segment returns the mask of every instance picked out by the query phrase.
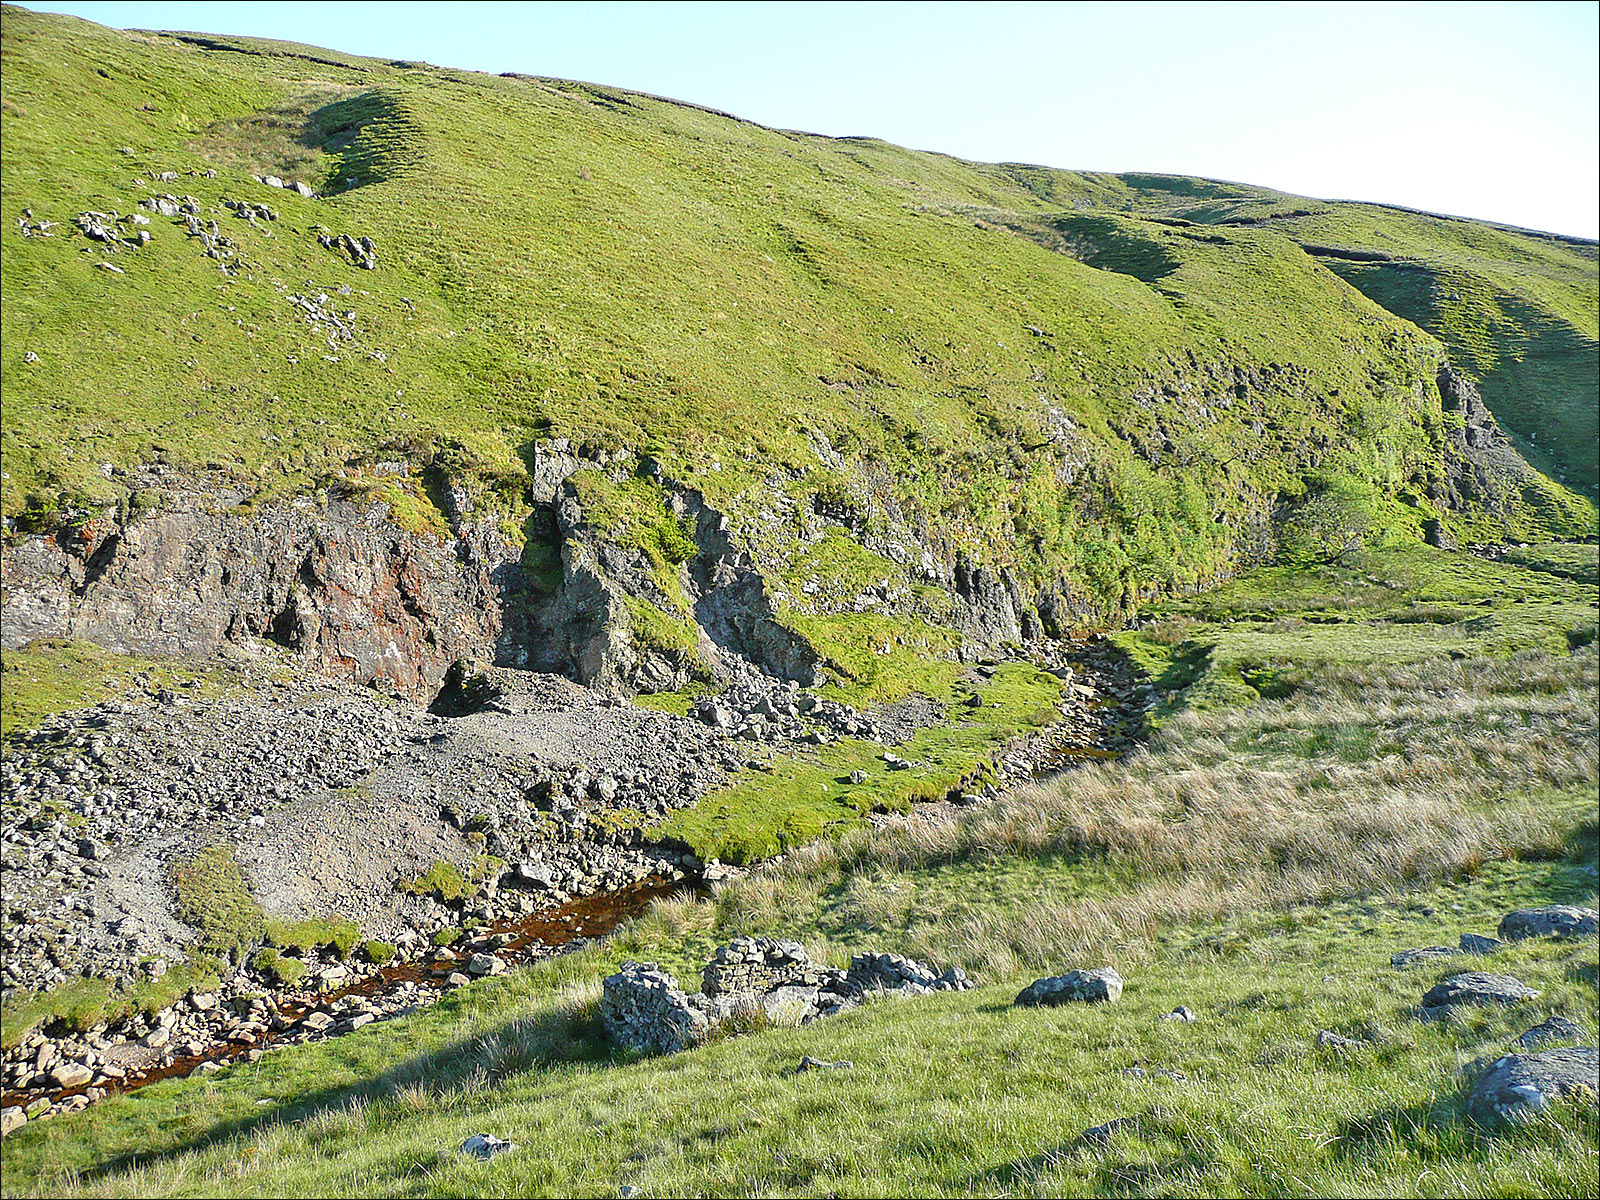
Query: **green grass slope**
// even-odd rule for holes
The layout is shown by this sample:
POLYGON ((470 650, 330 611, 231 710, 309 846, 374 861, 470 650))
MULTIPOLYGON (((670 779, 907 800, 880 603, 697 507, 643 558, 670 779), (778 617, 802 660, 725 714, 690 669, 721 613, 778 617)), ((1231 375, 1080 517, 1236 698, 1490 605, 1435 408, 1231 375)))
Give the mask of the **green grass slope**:
MULTIPOLYGON (((1225 216, 1286 203, 1270 193, 1195 180, 1099 176, 972 164, 863 139, 834 140, 763 128, 716 112, 616 90, 530 77, 496 77, 247 39, 130 32, 7 8, 3 48, 3 205, 8 220, 55 221, 49 238, 9 227, 0 247, 5 282, 2 510, 34 529, 125 498, 119 470, 152 459, 268 497, 310 491, 379 456, 431 461, 515 495, 534 441, 561 435, 591 453, 646 455, 775 543, 769 562, 786 562, 794 532, 759 518, 774 496, 821 504, 848 477, 859 537, 890 509, 939 552, 1013 567, 1029 583, 1066 578, 1088 609, 1122 606, 1153 590, 1190 586, 1230 571, 1271 505, 1333 471, 1400 500, 1388 521, 1404 537, 1439 516, 1461 536, 1535 539, 1593 533, 1592 503, 1537 476, 1499 512, 1439 513, 1432 498, 1451 458, 1434 382, 1442 345, 1345 282, 1299 244, 1319 227, 1225 216), (72 223, 86 209, 126 215, 157 191, 188 197, 234 246, 218 261, 176 219, 150 214, 148 246, 91 243, 72 223), (376 270, 320 245, 317 235, 373 238, 376 270), (319 200, 253 182, 267 172, 311 184, 319 200), (278 219, 241 220, 223 200, 272 205, 278 219)), ((1550 241, 1468 224, 1503 257, 1528 256, 1526 303, 1592 339, 1595 262, 1550 241)), ((1415 241, 1418 218, 1341 204, 1327 211, 1415 241)))
POLYGON ((1600 410, 1600 309, 1595 242, 1379 205, 1323 201, 1239 185, 1157 176, 1085 177, 1033 168, 1011 168, 1011 172, 1055 205, 1119 209, 1146 218, 1236 228, 1268 228, 1290 238, 1319 261, 1388 310, 1428 330, 1449 347, 1453 361, 1477 380, 1492 411, 1533 465, 1592 498, 1596 495, 1600 410))

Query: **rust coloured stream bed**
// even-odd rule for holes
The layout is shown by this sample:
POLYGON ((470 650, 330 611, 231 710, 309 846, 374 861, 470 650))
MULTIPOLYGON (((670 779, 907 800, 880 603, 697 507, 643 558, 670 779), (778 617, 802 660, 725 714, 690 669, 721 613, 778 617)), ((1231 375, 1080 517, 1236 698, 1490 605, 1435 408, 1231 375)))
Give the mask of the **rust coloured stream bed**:
MULTIPOLYGON (((627 919, 643 914, 655 900, 699 891, 703 885, 692 879, 669 880, 654 877, 614 891, 578 898, 546 911, 473 929, 468 944, 491 952, 513 966, 534 962, 570 947, 607 934, 627 919), (510 936, 501 946, 489 939, 510 936)), ((414 985, 441 992, 450 988, 446 970, 438 970, 419 959, 389 965, 344 987, 316 994, 282 993, 276 1010, 287 1028, 275 1031, 268 1028, 248 1041, 220 1040, 197 1054, 182 1056, 143 1071, 130 1065, 124 1079, 96 1085, 104 1094, 132 1091, 165 1079, 187 1076, 207 1062, 225 1064, 275 1045, 299 1041, 294 1024, 306 1015, 352 996, 374 998, 414 985)), ((58 1104, 92 1090, 86 1085, 69 1089, 37 1088, 7 1092, 0 1099, 0 1106, 28 1106, 42 1097, 58 1104)), ((138 1050, 137 1042, 119 1049, 138 1050)), ((327 1037, 343 1035, 328 1030, 327 1037)))

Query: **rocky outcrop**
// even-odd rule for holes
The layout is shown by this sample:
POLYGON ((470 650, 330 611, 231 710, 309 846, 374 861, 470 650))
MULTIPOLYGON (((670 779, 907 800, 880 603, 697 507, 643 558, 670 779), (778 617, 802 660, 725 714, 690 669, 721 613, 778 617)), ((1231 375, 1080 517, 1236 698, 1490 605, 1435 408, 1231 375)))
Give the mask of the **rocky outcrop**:
POLYGON ((190 494, 172 499, 170 510, 131 519, 103 514, 75 532, 28 538, 4 551, 4 645, 10 648, 40 637, 77 637, 119 652, 174 656, 210 655, 223 645, 260 637, 282 644, 308 663, 362 683, 383 680, 410 696, 430 694, 453 659, 495 656, 503 633, 503 599, 515 562, 480 560, 456 540, 409 533, 387 522, 388 506, 333 501, 322 511, 282 505, 245 518, 214 510, 215 498, 190 494))
POLYGON ((1540 992, 1528 987, 1512 976, 1480 972, 1467 972, 1449 977, 1427 991, 1421 1000, 1424 1010, 1436 1010, 1461 1005, 1512 1004, 1537 998, 1540 992))

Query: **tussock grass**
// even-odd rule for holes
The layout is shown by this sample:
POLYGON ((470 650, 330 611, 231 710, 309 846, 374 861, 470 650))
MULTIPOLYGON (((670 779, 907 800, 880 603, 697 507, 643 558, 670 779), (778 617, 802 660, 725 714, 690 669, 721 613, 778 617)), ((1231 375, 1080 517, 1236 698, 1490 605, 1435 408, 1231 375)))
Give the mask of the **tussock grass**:
MULTIPOLYGON (((795 851, 776 868, 723 888, 716 897, 717 926, 738 931, 779 931, 803 913, 844 935, 852 921, 876 932, 892 927, 911 939, 911 950, 994 977, 1114 951, 1146 955, 1175 923, 1222 919, 1252 909, 1276 910, 1471 874, 1495 859, 1560 857, 1597 784, 1596 655, 1587 651, 1568 657, 1536 652, 1511 659, 1331 667, 1288 699, 1179 715, 1128 760, 1085 767, 1047 784, 1026 788, 963 820, 923 821, 853 833, 795 851), (1021 861, 1098 866, 1115 885, 1090 895, 1044 892, 999 905, 980 893, 956 904, 884 901, 884 896, 918 897, 930 875, 963 869, 975 890, 1021 861)), ((685 913, 663 907, 663 928, 689 924, 685 913)))

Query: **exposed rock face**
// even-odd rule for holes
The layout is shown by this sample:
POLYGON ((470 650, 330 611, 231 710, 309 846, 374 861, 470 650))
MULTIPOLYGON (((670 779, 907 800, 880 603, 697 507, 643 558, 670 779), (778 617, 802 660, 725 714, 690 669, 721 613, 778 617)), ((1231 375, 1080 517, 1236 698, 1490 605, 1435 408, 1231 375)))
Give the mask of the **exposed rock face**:
POLYGON ((384 678, 409 695, 422 695, 435 685, 452 659, 478 655, 492 658, 502 629, 497 573, 515 565, 473 562, 453 542, 412 535, 382 521, 382 514, 337 501, 317 517, 284 507, 247 519, 192 510, 123 523, 106 520, 80 538, 30 538, 5 554, 4 645, 12 648, 38 637, 77 637, 122 652, 177 656, 214 653, 222 643, 249 633, 281 642, 311 662, 361 682, 384 678))
MULTIPOLYGON (((1450 459, 1444 479, 1431 482, 1427 489, 1431 499, 1454 511, 1463 511, 1474 501, 1484 504, 1491 512, 1502 514, 1517 505, 1520 489, 1537 475, 1517 451, 1482 400, 1477 387, 1470 377, 1447 363, 1440 366, 1436 379, 1443 412, 1460 416, 1462 424, 1450 434, 1450 459)), ((1431 544, 1443 544, 1442 533, 1435 524, 1428 532, 1431 544)))
POLYGON ((1474 1118, 1485 1125, 1512 1124, 1524 1121, 1564 1100, 1583 1101, 1593 1106, 1600 1091, 1600 1049, 1580 1046, 1557 1048, 1531 1054, 1509 1055, 1495 1062, 1473 1086, 1468 1097, 1468 1109, 1474 1118))
POLYGON ((1089 970, 1074 970, 1064 975, 1038 979, 1022 991, 1013 1003, 1017 1006, 1053 1006, 1076 1002, 1115 1002, 1123 991, 1123 981, 1113 967, 1108 967, 1089 970))
POLYGON ((1563 905, 1552 905, 1538 908, 1516 910, 1504 915, 1499 926, 1499 935, 1502 940, 1516 940, 1534 937, 1550 936, 1568 938, 1594 935, 1600 928, 1600 913, 1596 909, 1563 905))

